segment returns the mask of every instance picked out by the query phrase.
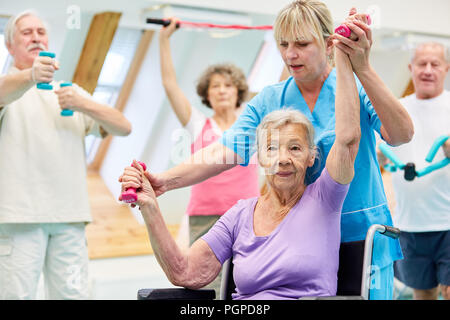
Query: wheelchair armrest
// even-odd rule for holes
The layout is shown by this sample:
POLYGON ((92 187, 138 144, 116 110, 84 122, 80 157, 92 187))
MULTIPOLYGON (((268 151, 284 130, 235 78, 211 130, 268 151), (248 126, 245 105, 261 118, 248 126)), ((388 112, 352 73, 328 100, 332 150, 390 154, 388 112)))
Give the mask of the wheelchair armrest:
POLYGON ((298 299, 301 300, 363 300, 365 299, 361 296, 322 296, 320 297, 305 297, 298 299))
POLYGON ((137 296, 138 300, 215 300, 215 291, 212 289, 204 289, 194 290, 183 288, 165 288, 163 289, 139 289, 137 296))

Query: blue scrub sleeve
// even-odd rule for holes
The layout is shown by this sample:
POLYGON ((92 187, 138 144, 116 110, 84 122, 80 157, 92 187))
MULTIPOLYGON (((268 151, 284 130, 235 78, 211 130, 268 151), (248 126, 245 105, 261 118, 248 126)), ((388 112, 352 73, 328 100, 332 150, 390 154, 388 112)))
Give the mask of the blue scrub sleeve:
POLYGON ((260 101, 259 95, 252 99, 245 109, 233 125, 232 127, 225 131, 220 140, 223 145, 232 150, 239 156, 241 161, 240 165, 244 166, 248 165, 251 157, 256 151, 256 130, 262 119, 262 112, 258 108, 254 106, 254 103, 260 101))

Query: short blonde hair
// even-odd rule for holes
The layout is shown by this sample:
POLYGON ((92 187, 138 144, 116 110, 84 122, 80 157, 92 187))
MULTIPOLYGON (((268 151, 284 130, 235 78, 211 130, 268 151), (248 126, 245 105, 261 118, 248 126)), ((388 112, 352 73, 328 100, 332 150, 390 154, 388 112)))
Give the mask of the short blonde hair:
POLYGON ((207 107, 212 108, 208 99, 208 91, 211 79, 214 74, 217 74, 229 76, 233 84, 237 88, 238 92, 238 96, 236 108, 240 107, 241 104, 247 99, 248 91, 248 86, 244 72, 236 66, 228 63, 222 64, 217 64, 209 66, 202 74, 199 79, 197 85, 197 93, 200 97, 202 99, 202 103, 206 105, 207 107))
POLYGON ((316 40, 325 51, 326 45, 326 39, 334 33, 333 28, 333 22, 331 14, 327 6, 322 1, 306 0, 301 0, 299 1, 294 1, 279 12, 274 24, 274 37, 277 42, 283 41, 316 40))

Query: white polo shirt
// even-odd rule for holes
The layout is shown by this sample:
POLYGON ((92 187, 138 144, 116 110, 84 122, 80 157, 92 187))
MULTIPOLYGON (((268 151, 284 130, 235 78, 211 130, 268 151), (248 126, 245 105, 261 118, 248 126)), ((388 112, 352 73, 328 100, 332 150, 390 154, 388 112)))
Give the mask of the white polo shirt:
MULTIPOLYGON (((422 232, 450 230, 450 164, 445 167, 421 177, 417 177, 412 181, 405 180, 403 170, 393 173, 392 180, 397 205, 394 216, 394 225, 404 231, 411 232, 422 232)), ((392 148, 394 152, 404 163, 411 162, 415 163, 416 170, 421 170, 430 165, 425 159, 435 139, 442 135, 450 135, 450 91, 445 91, 440 95, 432 99, 419 99, 413 94, 400 100, 412 118, 415 133, 411 141, 398 147, 392 148)), ((446 156, 440 147, 432 163, 442 160, 446 156)))
MULTIPOLYGON (((100 136, 100 129, 98 124, 91 118, 80 112, 74 112, 74 116, 64 117, 60 115, 61 110, 55 93, 51 90, 40 90, 33 86, 22 97, 6 106, 0 110, 0 223, 49 223, 72 222, 87 222, 92 220, 90 212, 87 189, 85 151, 85 144, 84 137, 89 134, 100 136)), ((74 84, 75 89, 83 95, 91 97, 87 92, 74 84)), ((8 73, 19 72, 13 66, 8 73)))

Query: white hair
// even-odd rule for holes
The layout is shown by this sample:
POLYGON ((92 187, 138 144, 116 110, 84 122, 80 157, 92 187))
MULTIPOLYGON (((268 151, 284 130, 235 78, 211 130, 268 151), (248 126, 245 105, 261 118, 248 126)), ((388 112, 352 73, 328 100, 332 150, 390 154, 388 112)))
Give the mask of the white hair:
POLYGON ((260 149, 265 143, 264 139, 267 139, 267 131, 270 129, 276 129, 281 127, 290 123, 297 124, 301 124, 305 126, 307 134, 307 139, 310 150, 316 155, 316 147, 314 141, 314 128, 311 122, 307 118, 304 114, 299 111, 292 109, 288 108, 284 108, 279 110, 274 111, 266 115, 261 122, 256 131, 257 135, 257 140, 258 152, 263 151, 260 149))
POLYGON ((40 15, 36 10, 32 9, 28 9, 24 11, 23 11, 16 15, 11 17, 8 21, 4 32, 5 36, 5 44, 11 44, 13 43, 14 35, 16 31, 16 25, 18 21, 22 18, 26 16, 34 16, 40 19, 44 25, 45 28, 48 32, 49 28, 48 24, 40 15))
POLYGON ((450 63, 450 52, 448 47, 442 43, 434 41, 428 41, 430 42, 425 42, 417 44, 413 49, 411 53, 410 60, 411 62, 415 60, 414 59, 416 55, 418 50, 424 47, 435 47, 437 46, 442 48, 444 53, 444 60, 448 63, 450 63))

